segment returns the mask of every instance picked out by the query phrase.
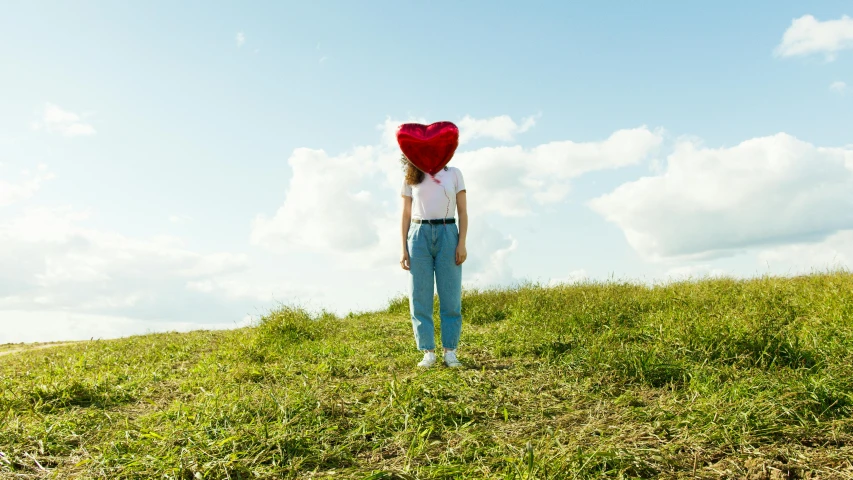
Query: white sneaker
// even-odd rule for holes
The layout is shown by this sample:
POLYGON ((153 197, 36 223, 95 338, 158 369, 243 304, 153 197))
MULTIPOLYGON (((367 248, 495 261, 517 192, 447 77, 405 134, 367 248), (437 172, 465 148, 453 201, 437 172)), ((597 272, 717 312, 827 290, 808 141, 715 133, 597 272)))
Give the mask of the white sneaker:
POLYGON ((432 366, 436 361, 436 356, 434 352, 425 352, 422 360, 418 363, 418 367, 428 368, 432 366))
POLYGON ((463 365, 457 359, 455 350, 449 350, 444 353, 444 362, 448 367, 455 368, 463 365))

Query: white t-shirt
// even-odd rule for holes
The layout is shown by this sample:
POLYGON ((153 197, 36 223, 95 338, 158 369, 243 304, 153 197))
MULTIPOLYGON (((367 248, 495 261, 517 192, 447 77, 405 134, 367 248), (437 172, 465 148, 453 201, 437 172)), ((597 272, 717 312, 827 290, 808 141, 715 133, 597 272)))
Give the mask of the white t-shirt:
POLYGON ((413 186, 406 184, 404 177, 401 191, 401 195, 412 197, 412 218, 425 220, 449 218, 456 218, 456 194, 461 191, 466 190, 463 177, 461 172, 457 167, 448 166, 437 173, 433 178, 427 174, 421 183, 413 186))

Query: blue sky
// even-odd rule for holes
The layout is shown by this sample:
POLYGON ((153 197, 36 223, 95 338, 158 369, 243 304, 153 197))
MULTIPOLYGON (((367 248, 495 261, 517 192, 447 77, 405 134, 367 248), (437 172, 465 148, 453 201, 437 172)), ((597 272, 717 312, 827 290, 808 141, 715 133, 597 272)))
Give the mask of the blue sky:
POLYGON ((402 121, 455 121, 467 138, 453 162, 466 174, 473 222, 465 282, 472 288, 536 281, 543 283, 612 277, 660 282, 689 275, 792 274, 851 261, 853 188, 853 13, 846 2, 679 2, 588 4, 565 2, 368 2, 253 3, 173 2, 122 3, 96 2, 9 2, 0 23, 0 255, 0 321, 5 326, 0 342, 119 336, 147 331, 234 326, 283 302, 341 312, 378 308, 405 289, 406 274, 398 269, 396 154, 390 132, 402 121))

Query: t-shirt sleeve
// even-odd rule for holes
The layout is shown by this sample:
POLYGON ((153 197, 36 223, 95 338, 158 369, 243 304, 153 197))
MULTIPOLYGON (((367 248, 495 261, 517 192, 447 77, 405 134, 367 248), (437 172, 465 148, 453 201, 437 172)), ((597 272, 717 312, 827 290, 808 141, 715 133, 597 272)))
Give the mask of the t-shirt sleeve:
POLYGON ((402 196, 405 196, 412 197, 412 187, 406 183, 405 177, 402 182, 401 193, 402 196))
POLYGON ((461 191, 466 190, 466 189, 463 176, 461 172, 457 167, 454 172, 456 176, 456 193, 459 193, 461 191))

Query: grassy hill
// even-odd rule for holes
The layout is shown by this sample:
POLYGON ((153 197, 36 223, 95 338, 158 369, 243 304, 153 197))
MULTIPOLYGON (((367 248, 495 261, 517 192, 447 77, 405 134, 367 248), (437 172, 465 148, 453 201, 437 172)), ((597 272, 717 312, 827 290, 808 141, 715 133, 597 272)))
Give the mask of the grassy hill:
POLYGON ((70 345, 0 356, 0 478, 502 478, 832 478, 853 478, 853 275, 841 272, 793 278, 765 278, 746 281, 719 279, 651 287, 616 282, 466 293, 463 300, 464 326, 460 357, 467 368, 418 370, 406 299, 393 300, 385 311, 336 317, 326 314, 313 318, 300 309, 286 308, 270 313, 257 327, 231 331, 159 334, 70 345))

